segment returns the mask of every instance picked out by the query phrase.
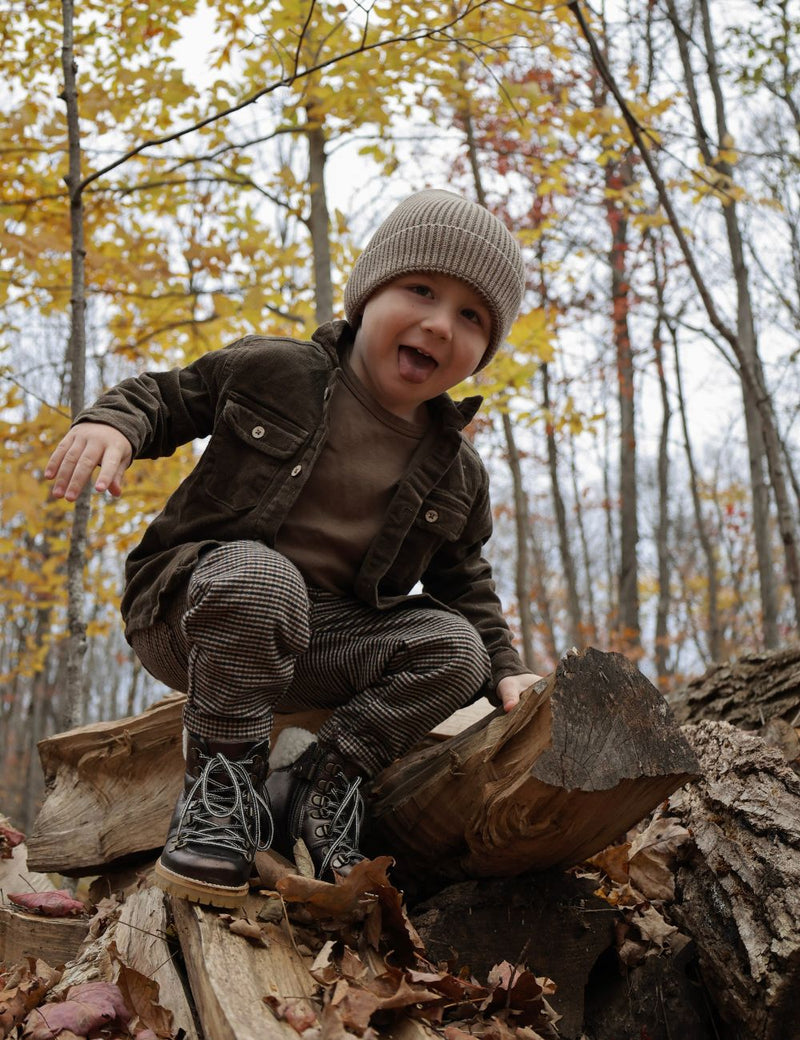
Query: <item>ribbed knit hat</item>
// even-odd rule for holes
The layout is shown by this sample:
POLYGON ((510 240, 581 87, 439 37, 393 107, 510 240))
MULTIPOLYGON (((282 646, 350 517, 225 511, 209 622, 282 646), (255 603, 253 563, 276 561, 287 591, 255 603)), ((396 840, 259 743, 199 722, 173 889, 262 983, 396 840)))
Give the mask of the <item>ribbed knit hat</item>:
POLYGON ((415 272, 432 272, 456 277, 471 285, 485 300, 491 313, 492 325, 489 345, 477 369, 483 368, 494 355, 507 335, 518 312, 524 289, 525 274, 519 247, 505 225, 482 206, 445 190, 427 189, 412 195, 399 204, 378 228, 354 265, 344 292, 345 315, 352 326, 356 324, 369 298, 382 286, 398 277, 415 272))

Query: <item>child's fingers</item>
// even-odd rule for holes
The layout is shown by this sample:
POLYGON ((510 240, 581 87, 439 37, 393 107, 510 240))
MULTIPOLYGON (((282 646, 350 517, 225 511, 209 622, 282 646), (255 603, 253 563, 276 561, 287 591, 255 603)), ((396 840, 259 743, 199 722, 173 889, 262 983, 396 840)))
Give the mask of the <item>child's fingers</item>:
POLYGON ((130 452, 113 446, 106 449, 102 459, 101 469, 95 484, 95 489, 100 492, 108 490, 113 495, 117 496, 121 493, 122 477, 130 462, 130 452))
POLYGON ((94 469, 101 461, 103 453, 102 447, 84 437, 76 436, 65 454, 58 471, 52 493, 58 497, 62 495, 69 501, 75 501, 90 478, 94 469))

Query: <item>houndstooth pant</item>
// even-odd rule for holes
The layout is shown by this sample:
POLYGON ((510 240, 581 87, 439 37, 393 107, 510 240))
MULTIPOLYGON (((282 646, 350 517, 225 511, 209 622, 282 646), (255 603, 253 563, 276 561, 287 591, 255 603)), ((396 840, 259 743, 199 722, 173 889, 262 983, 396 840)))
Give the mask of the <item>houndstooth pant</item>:
POLYGON ((333 746, 369 777, 400 755, 456 709, 469 702, 490 676, 489 657, 475 629, 459 615, 410 603, 380 612, 357 600, 306 587, 298 570, 288 559, 257 541, 236 541, 214 549, 202 558, 189 580, 185 596, 178 596, 164 621, 131 635, 131 642, 144 667, 159 680, 188 694, 183 723, 190 732, 207 739, 257 741, 269 737, 273 711, 289 712, 319 708, 335 709, 319 731, 319 739, 333 746))

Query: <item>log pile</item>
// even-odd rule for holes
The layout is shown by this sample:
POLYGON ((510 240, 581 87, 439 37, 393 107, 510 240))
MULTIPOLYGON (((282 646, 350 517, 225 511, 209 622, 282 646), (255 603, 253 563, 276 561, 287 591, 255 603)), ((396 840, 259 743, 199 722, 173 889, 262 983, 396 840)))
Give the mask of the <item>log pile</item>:
POLYGON ((509 714, 471 708, 429 743, 388 768, 373 784, 372 859, 335 887, 299 876, 294 866, 267 852, 258 858, 259 877, 244 908, 230 915, 165 897, 149 880, 181 778, 180 699, 175 696, 141 716, 61 734, 40 748, 49 793, 28 842, 27 865, 20 845, 5 859, 0 927, 0 1036, 52 1037, 56 1011, 69 1023, 73 1006, 97 1010, 95 1026, 118 1038, 345 1040, 352 1038, 534 1040, 542 1038, 688 1040, 800 1040, 794 1009, 800 968, 800 780, 778 752, 758 737, 717 721, 679 727, 665 701, 625 657, 589 650, 569 656, 509 714), (80 878, 77 895, 91 909, 73 917, 45 918, 9 900, 22 889, 53 888, 46 871, 80 878))

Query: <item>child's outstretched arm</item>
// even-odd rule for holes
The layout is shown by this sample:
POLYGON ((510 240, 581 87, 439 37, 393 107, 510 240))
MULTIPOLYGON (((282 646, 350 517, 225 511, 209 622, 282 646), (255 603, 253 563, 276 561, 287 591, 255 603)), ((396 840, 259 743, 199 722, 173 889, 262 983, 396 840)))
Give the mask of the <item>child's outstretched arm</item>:
POLYGON ((75 501, 98 464, 101 468, 94 488, 99 492, 109 491, 115 498, 121 495, 123 476, 132 459, 132 446, 126 437, 112 426, 103 423, 83 422, 71 428, 53 452, 44 471, 44 479, 53 480, 52 493, 54 497, 75 501))

